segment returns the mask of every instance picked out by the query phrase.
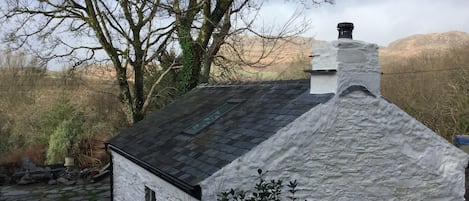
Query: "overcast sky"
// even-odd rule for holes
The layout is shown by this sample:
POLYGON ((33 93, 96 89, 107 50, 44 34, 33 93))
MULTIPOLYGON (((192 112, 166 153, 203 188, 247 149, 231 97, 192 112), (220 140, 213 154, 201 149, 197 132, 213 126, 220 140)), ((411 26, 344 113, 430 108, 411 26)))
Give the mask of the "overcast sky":
MULTIPOLYGON (((346 21, 353 22, 355 26, 354 33, 354 39, 376 43, 380 45, 387 45, 391 42, 397 39, 416 34, 434 33, 438 32, 441 33, 456 30, 469 32, 469 0, 335 0, 335 5, 324 5, 307 10, 310 20, 312 28, 304 35, 317 38, 315 39, 331 41, 337 38, 336 26, 338 22, 342 22, 346 21)), ((268 19, 273 19, 278 21, 295 11, 295 6, 283 0, 273 0, 267 2, 262 13, 268 19)))

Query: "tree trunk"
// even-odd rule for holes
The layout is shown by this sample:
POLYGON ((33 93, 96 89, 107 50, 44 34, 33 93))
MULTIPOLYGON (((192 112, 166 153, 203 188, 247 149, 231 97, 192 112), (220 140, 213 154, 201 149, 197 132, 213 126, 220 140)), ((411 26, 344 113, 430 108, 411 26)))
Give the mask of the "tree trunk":
POLYGON ((138 122, 144 118, 143 110, 144 100, 144 94, 143 87, 144 89, 144 84, 143 77, 144 79, 142 62, 137 60, 137 61, 134 66, 134 74, 135 72, 134 81, 135 79, 134 88, 134 112, 133 116, 134 122, 138 122))
POLYGON ((201 62, 203 54, 203 48, 198 44, 193 44, 191 50, 192 48, 192 54, 193 60, 191 70, 191 75, 188 85, 189 83, 188 87, 187 91, 188 91, 194 88, 198 85, 200 76, 201 68, 201 62))
POLYGON ((182 50, 182 60, 183 67, 178 79, 178 83, 177 87, 180 93, 182 94, 186 92, 190 89, 191 82, 193 71, 192 69, 194 65, 193 54, 193 40, 190 34, 191 27, 191 24, 181 23, 180 24, 177 34, 179 38, 179 42, 182 50))
POLYGON ((119 90, 121 94, 120 98, 123 104, 125 116, 126 115, 127 122, 131 125, 137 122, 135 118, 134 111, 133 102, 131 93, 129 89, 129 85, 126 78, 126 69, 121 67, 119 64, 114 63, 114 66, 116 70, 117 74, 116 78, 119 86, 119 90))
POLYGON ((207 83, 209 82, 209 78, 211 70, 211 65, 213 62, 213 57, 209 57, 211 58, 204 58, 202 69, 202 74, 200 80, 201 83, 207 83))

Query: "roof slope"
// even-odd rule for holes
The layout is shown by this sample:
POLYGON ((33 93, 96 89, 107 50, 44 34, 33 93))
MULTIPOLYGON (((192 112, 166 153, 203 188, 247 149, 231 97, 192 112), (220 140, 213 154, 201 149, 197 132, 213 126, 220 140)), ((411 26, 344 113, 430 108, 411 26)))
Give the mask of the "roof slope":
POLYGON ((197 87, 168 106, 148 116, 143 120, 132 127, 121 131, 117 136, 109 141, 112 147, 115 147, 148 165, 190 185, 197 185, 201 181, 271 136, 278 130, 291 122, 318 104, 329 100, 334 94, 316 95, 309 94, 309 80, 294 80, 290 81, 281 81, 263 82, 235 85, 218 85, 197 87), (243 100, 241 104, 204 128, 198 133, 194 135, 187 134, 182 131, 197 122, 228 101, 233 100, 243 100))

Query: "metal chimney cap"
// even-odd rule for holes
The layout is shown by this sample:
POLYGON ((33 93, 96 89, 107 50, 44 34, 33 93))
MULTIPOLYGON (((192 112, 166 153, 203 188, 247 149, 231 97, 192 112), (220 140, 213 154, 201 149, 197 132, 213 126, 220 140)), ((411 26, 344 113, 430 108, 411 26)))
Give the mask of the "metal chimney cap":
POLYGON ((339 39, 344 38, 352 39, 352 32, 354 28, 354 27, 353 23, 349 22, 341 22, 343 23, 338 23, 337 28, 337 29, 339 33, 338 37, 339 39))

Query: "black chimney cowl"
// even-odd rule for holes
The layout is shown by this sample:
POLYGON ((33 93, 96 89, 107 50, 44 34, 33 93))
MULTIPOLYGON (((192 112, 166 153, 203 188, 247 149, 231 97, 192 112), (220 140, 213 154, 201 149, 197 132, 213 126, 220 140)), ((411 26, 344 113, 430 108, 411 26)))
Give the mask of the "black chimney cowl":
POLYGON ((337 29, 339 33, 338 37, 339 39, 344 38, 352 39, 352 32, 354 28, 354 27, 353 23, 347 22, 342 22, 337 25, 337 29))

